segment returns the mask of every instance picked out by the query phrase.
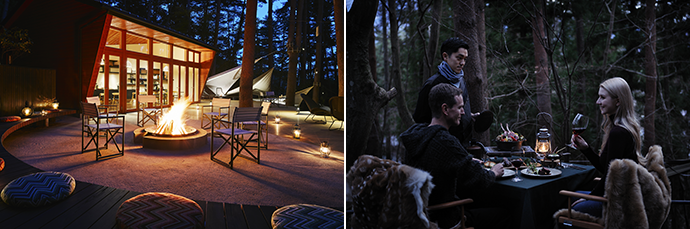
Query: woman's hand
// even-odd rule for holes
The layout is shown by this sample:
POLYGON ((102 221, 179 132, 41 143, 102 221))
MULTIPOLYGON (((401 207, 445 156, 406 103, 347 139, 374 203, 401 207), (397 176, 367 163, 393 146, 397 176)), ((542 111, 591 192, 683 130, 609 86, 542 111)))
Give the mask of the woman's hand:
POLYGON ((578 150, 585 150, 585 149, 589 148, 589 146, 587 142, 579 135, 574 135, 574 134, 571 136, 571 140, 575 146, 578 150))
POLYGON ((504 173, 503 166, 503 164, 502 163, 498 163, 492 167, 491 170, 492 171, 494 172, 497 178, 500 177, 502 177, 504 173))

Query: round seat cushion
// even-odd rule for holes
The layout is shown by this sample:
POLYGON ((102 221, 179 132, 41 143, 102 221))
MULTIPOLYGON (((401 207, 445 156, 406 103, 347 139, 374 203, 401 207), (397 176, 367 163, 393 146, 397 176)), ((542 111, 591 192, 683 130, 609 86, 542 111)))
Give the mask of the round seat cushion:
POLYGON ((39 172, 20 177, 12 181, 5 186, 0 194, 0 196, 4 202, 11 206, 20 207, 38 207, 48 205, 62 200, 70 196, 75 189, 76 183, 74 178, 67 173, 57 172, 39 172))
POLYGON ((155 192, 149 192, 132 197, 121 204, 116 214, 116 222, 119 228, 204 228, 204 220, 203 211, 197 203, 185 197, 169 193, 155 192))
POLYGON ((273 214, 271 219, 273 228, 317 228, 321 229, 332 228, 344 228, 344 217, 343 212, 333 209, 321 206, 308 204, 296 204, 282 207, 276 210, 273 214))
POLYGON ((5 165, 5 161, 1 158, 0 159, 0 171, 2 171, 4 169, 5 165))
POLYGON ((22 119, 18 116, 2 116, 4 117, 0 117, 0 122, 12 122, 21 120, 22 119))

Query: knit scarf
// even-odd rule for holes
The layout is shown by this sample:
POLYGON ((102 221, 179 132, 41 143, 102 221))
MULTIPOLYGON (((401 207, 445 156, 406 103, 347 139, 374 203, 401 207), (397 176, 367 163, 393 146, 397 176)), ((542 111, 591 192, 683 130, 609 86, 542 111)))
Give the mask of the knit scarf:
POLYGON ((458 82, 460 82, 464 75, 464 70, 463 72, 462 69, 460 73, 457 73, 444 61, 443 60, 439 66, 438 65, 439 73, 447 79, 453 84, 458 85, 458 82))

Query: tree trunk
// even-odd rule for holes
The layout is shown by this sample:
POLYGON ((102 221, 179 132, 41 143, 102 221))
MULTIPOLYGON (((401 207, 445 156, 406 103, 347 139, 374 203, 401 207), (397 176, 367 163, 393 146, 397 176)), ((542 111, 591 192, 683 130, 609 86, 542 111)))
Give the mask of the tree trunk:
MULTIPOLYGON (((273 0, 268 0, 268 11, 267 16, 268 16, 267 20, 268 38, 269 39, 268 46, 268 51, 269 53, 274 51, 275 49, 274 45, 274 41, 273 14, 273 0)), ((268 65, 269 69, 274 67, 275 63, 274 62, 274 55, 272 54, 268 56, 268 65)))
POLYGON ((297 6, 297 0, 290 0, 290 10, 289 19, 288 44, 289 66, 287 79, 286 100, 285 99, 286 106, 294 106, 295 99, 296 85, 296 72, 297 64, 298 48, 295 41, 296 12, 297 6))
MULTIPOLYGON (((477 34, 478 42, 480 74, 477 76, 481 78, 481 82, 488 82, 488 78, 486 56, 486 40, 485 17, 485 4, 484 0, 476 0, 475 4, 477 11, 477 34)), ((482 83, 482 88, 479 92, 479 101, 476 103, 472 103, 472 105, 477 104, 478 112, 485 110, 488 110, 488 104, 485 99, 488 95, 485 83, 482 83)), ((490 144, 490 131, 484 131, 486 132, 478 133, 474 136, 481 142, 486 145, 490 144)))
POLYGON ((613 33, 615 18, 616 7, 617 1, 612 1, 612 5, 609 9, 610 14, 609 21, 609 25, 608 32, 606 38, 606 43, 604 53, 603 65, 604 69, 604 74, 602 74, 602 78, 601 78, 600 82, 602 82, 607 78, 606 76, 610 68, 608 65, 608 56, 612 48, 610 47, 611 37, 613 33))
POLYGON ((657 64, 655 56, 656 50, 656 27, 655 22, 656 18, 655 11, 655 0, 646 0, 646 7, 645 11, 646 21, 646 32, 647 38, 645 46, 645 73, 646 77, 645 100, 645 106, 644 111, 645 115, 644 120, 644 146, 648 147, 655 144, 655 125, 654 121, 656 106, 655 106, 657 90, 657 73, 656 68, 657 64))
MULTIPOLYGON (((480 41, 477 29, 478 25, 477 16, 477 8, 475 4, 475 0, 462 0, 456 2, 454 9, 455 36, 459 37, 466 41, 469 45, 468 55, 465 66, 463 68, 466 87, 468 91, 469 99, 472 111, 464 111, 469 114, 470 113, 479 112, 486 109, 486 92, 485 88, 486 76, 482 72, 480 47, 480 41)), ((476 133, 473 133, 473 136, 480 136, 476 133)))
POLYGON ((337 64, 338 62, 338 83, 339 87, 338 96, 344 96, 345 89, 344 84, 345 72, 345 64, 344 66, 345 58, 345 47, 345 34, 343 25, 344 19, 344 4, 343 0, 334 0, 334 15, 336 34, 337 64))
POLYGON ((347 41, 348 71, 349 86, 347 87, 348 93, 346 105, 347 107, 346 111, 348 120, 346 128, 352 131, 347 131, 346 134, 348 153, 346 155, 346 168, 349 170, 354 161, 366 150, 369 134, 378 110, 397 94, 395 89, 386 91, 378 86, 372 79, 368 61, 369 39, 370 33, 376 16, 378 1, 355 0, 352 4, 347 17, 347 41))
POLYGON ((434 0, 431 11, 432 17, 429 36, 429 41, 426 52, 423 67, 423 82, 425 82, 435 71, 434 65, 437 58, 437 52, 439 39, 440 29, 440 23, 442 15, 443 7, 443 0, 434 0))
MULTIPOLYGON (((304 43, 308 40, 303 38, 308 37, 305 35, 306 27, 307 14, 304 9, 305 1, 303 0, 298 1, 297 15, 296 19, 297 21, 296 42, 297 46, 296 47, 298 51, 297 53, 298 65, 296 75, 297 82, 306 82, 306 78, 305 74, 307 67, 305 53, 304 49, 308 46, 304 43)), ((315 101, 318 103, 318 100, 315 101)))
POLYGON ((324 29, 320 26, 322 25, 323 11, 323 1, 317 1, 317 15, 316 22, 317 24, 315 33, 316 37, 316 63, 314 73, 314 78, 313 99, 318 102, 321 92, 321 81, 323 69, 322 68, 323 57, 322 44, 323 40, 319 30, 324 29))
POLYGON ((242 63, 242 70, 240 80, 239 107, 253 107, 252 94, 252 82, 253 77, 255 38, 256 24, 257 4, 257 0, 247 0, 247 11, 246 15, 245 28, 242 63))
MULTIPOLYGON (((383 70, 384 88, 390 88, 390 82, 389 65, 390 67, 388 44, 388 23, 386 15, 386 10, 384 6, 380 7, 381 11, 381 21, 382 39, 383 70)), ((382 124, 383 122, 382 133, 383 139, 385 139, 384 154, 388 160, 392 158, 391 146, 390 127, 388 119, 389 115, 388 110, 389 112, 388 106, 383 106, 383 117, 382 124)))
MULTIPOLYGON (((538 1, 535 11, 532 24, 533 32, 533 40, 535 51, 535 66, 537 90, 537 105, 538 111, 550 114, 552 113, 551 107, 550 84, 548 76, 549 69, 548 66, 548 57, 544 45, 546 41, 545 29, 544 29, 542 1, 538 1)), ((544 126, 553 131, 551 118, 547 120, 541 119, 537 120, 538 128, 544 126)))
MULTIPOLYGON (((397 6, 395 0, 388 0, 389 19, 390 25, 390 37, 391 41, 392 61, 392 67, 393 67, 391 76, 395 87, 402 92, 406 91, 402 87, 401 77, 400 60, 400 51, 399 46, 398 29, 397 6)), ((403 128, 407 128, 415 124, 409 111, 406 104, 407 104, 404 93, 400 93, 396 100, 397 109, 400 116, 403 128)))

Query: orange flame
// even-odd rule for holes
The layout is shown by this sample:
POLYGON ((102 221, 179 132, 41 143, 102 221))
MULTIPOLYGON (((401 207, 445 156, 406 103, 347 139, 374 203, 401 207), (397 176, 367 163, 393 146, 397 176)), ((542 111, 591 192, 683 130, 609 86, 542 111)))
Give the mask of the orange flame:
POLYGON ((186 118, 183 116, 186 109, 192 102, 186 97, 179 100, 175 101, 169 111, 163 114, 155 131, 156 134, 177 135, 184 135, 189 134, 185 127, 186 118))

